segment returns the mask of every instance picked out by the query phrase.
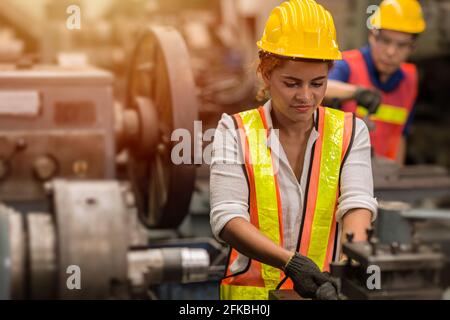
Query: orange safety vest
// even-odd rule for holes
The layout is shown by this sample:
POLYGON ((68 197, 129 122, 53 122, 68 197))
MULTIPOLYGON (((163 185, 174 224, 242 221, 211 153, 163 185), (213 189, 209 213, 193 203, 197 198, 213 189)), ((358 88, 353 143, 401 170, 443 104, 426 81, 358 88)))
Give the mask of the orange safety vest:
MULTIPOLYGON (((391 92, 387 92, 381 91, 382 97, 382 103, 379 107, 377 113, 370 118, 375 124, 375 130, 370 133, 371 139, 371 143, 377 155, 396 160, 402 135, 410 113, 414 105, 417 94, 418 80, 416 67, 412 64, 405 63, 400 66, 405 76, 396 89, 391 92)), ((344 60, 348 63, 350 70, 350 77, 348 83, 368 88, 376 88, 370 78, 366 63, 362 54, 359 50, 351 50, 343 53, 344 60)), ((354 112, 359 117, 364 117, 368 113, 367 109, 357 105, 354 100, 343 104, 343 110, 346 112, 354 112)))
MULTIPOLYGON (((335 215, 340 188, 339 187, 340 175, 343 164, 351 148, 354 134, 355 119, 353 114, 319 106, 316 127, 320 135, 313 148, 309 170, 303 209, 303 219, 298 240, 297 251, 310 258, 323 270, 328 270, 336 248, 336 220, 335 215)), ((263 107, 240 113, 233 116, 239 131, 239 138, 244 158, 249 190, 250 222, 276 244, 283 247, 283 225, 281 200, 277 174, 270 149, 267 145, 268 129, 263 107)), ((220 292, 221 299, 230 300, 266 300, 270 291, 279 288, 288 289, 293 287, 291 280, 286 278, 282 271, 274 267, 249 259, 248 265, 244 270, 235 274, 231 274, 230 267, 238 256, 238 252, 232 248, 228 260, 225 276, 221 281, 220 292)))

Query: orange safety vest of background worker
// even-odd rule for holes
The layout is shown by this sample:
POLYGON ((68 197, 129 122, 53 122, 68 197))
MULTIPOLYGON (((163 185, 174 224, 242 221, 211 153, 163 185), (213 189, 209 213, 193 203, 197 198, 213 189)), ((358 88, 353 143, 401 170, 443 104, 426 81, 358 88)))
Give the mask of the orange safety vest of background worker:
POLYGON ((375 125, 371 128, 371 141, 375 154, 396 161, 401 164, 405 162, 406 148, 406 140, 413 117, 414 106, 418 90, 418 74, 415 66, 406 62, 413 50, 417 36, 425 30, 426 26, 420 5, 417 0, 386 0, 381 3, 379 8, 370 19, 373 28, 369 35, 369 46, 360 49, 343 52, 343 61, 338 61, 329 76, 328 90, 326 96, 328 101, 341 101, 342 110, 355 113, 362 118, 370 114, 371 124, 375 125))

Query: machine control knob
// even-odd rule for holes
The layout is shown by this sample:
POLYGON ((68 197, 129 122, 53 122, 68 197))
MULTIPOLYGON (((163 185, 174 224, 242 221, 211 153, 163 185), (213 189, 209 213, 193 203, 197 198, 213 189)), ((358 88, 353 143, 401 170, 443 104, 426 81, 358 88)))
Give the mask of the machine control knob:
POLYGON ((369 242, 371 241, 374 234, 374 229, 372 228, 368 228, 367 230, 366 228, 367 240, 369 242))
POLYGON ((41 180, 42 181, 47 181, 55 177, 58 172, 58 164, 56 160, 51 156, 47 155, 43 155, 45 156, 41 156, 37 157, 33 163, 33 171, 37 179, 41 180))
POLYGON ((346 234, 346 238, 349 243, 352 243, 354 238, 354 233, 351 232, 346 234))
POLYGON ((395 255, 400 252, 400 246, 398 242, 394 242, 390 245, 391 252, 394 256, 395 255))

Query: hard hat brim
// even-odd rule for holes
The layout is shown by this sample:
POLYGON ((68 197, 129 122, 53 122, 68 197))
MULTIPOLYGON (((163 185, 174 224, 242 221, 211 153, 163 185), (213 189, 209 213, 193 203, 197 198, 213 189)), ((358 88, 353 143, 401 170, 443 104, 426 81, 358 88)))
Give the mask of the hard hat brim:
POLYGON ((257 44, 258 48, 263 51, 274 55, 280 58, 285 59, 289 59, 293 60, 300 59, 305 59, 314 60, 327 61, 342 60, 342 53, 338 50, 334 50, 327 54, 320 52, 314 53, 312 49, 310 52, 300 54, 296 53, 288 52, 282 48, 276 47, 278 48, 273 48, 267 44, 262 41, 258 41, 257 44))

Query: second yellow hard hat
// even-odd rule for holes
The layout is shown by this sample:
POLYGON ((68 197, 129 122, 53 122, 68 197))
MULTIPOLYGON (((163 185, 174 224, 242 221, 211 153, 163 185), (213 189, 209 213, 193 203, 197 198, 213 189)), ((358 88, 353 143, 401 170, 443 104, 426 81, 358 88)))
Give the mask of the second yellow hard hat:
POLYGON ((384 29, 415 34, 422 33, 426 28, 426 23, 423 17, 423 13, 420 4, 417 0, 384 0, 382 2, 370 21, 372 26, 378 29, 384 29))
POLYGON ((337 43, 336 32, 332 16, 327 10, 313 0, 291 0, 283 3, 273 10, 267 22, 262 39, 257 44, 260 49, 264 51, 286 57, 328 60, 339 60, 343 58, 337 43))

